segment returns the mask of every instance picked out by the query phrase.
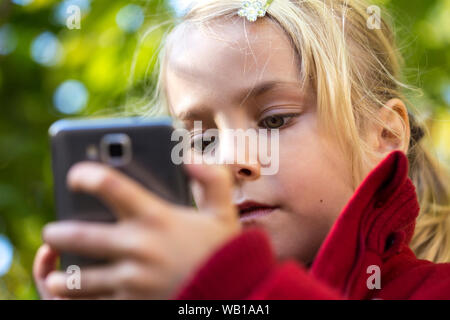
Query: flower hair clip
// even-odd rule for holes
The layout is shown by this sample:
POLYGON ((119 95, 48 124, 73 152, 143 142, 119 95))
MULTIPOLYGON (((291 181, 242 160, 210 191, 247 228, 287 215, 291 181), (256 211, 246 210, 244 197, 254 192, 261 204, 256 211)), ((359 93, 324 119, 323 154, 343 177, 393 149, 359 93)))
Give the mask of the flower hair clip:
POLYGON ((239 11, 238 10, 238 15, 242 17, 246 17, 248 21, 252 22, 256 21, 258 17, 262 17, 265 16, 267 10, 273 0, 248 0, 243 2, 239 11))

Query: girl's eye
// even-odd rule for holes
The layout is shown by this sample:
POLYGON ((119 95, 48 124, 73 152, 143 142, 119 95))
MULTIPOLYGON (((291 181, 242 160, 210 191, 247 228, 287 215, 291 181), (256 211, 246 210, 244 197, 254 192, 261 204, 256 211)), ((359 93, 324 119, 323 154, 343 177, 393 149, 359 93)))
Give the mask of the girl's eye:
POLYGON ((283 126, 285 122, 285 120, 283 117, 279 116, 271 116, 266 118, 262 121, 265 127, 272 129, 279 128, 283 126))
POLYGON ((260 121, 259 126, 270 129, 277 129, 283 127, 288 122, 290 121, 288 120, 292 118, 296 115, 272 115, 265 118, 260 121))

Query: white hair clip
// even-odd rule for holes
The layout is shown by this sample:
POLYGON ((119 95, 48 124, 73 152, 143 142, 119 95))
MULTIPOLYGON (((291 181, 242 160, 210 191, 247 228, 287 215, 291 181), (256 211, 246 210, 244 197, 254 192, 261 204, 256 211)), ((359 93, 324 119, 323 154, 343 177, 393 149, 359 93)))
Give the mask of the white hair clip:
POLYGON ((238 15, 242 17, 246 17, 248 21, 252 22, 256 21, 258 17, 262 17, 265 16, 267 10, 273 0, 248 0, 243 2, 239 11, 238 10, 238 15))

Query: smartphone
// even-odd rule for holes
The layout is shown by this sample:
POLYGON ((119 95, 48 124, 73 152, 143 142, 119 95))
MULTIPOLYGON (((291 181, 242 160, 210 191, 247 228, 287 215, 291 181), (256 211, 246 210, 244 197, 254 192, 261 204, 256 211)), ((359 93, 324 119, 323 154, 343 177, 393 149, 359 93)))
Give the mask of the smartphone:
MULTIPOLYGON (((96 222, 114 223, 116 219, 115 215, 98 199, 88 194, 73 192, 68 189, 66 180, 69 169, 75 164, 82 161, 93 161, 100 162, 115 168, 138 182, 150 191, 173 203, 181 205, 192 206, 192 197, 189 186, 189 179, 181 164, 175 164, 171 159, 171 150, 177 142, 171 140, 173 129, 171 117, 152 118, 131 117, 127 118, 73 120, 60 120, 51 125, 49 131, 52 153, 52 165, 56 213, 58 220, 80 220, 96 222)), ((67 253, 61 253, 60 266, 65 271, 69 265, 83 266, 97 264, 106 262, 67 253)))

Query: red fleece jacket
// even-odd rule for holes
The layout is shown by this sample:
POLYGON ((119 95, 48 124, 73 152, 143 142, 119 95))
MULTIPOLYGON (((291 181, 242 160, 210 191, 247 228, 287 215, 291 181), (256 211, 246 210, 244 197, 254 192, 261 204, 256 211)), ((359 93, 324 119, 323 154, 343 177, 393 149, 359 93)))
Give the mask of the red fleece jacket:
POLYGON ((404 153, 397 151, 390 154, 365 178, 343 210, 324 241, 314 261, 308 271, 299 261, 290 260, 277 263, 267 235, 260 229, 248 229, 224 245, 201 266, 174 297, 176 299, 450 299, 450 264, 435 264, 428 261, 417 259, 408 245, 412 237, 419 208, 414 185, 408 177, 408 161, 404 153), (378 290, 374 285, 378 270, 382 286, 378 290))

